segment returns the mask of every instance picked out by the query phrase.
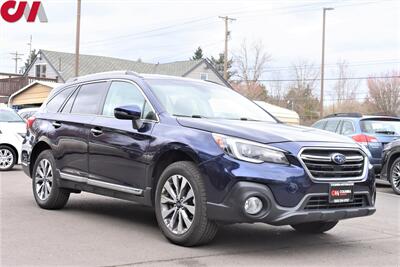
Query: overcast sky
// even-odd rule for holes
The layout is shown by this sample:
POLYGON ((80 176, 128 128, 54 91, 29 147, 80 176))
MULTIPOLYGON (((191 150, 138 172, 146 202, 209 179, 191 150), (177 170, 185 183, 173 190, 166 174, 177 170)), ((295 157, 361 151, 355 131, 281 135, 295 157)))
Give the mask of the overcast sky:
MULTIPOLYGON (((133 1, 106 1, 82 0, 82 18, 81 53, 124 58, 134 60, 139 58, 146 62, 168 62, 188 59, 198 46, 202 47, 206 56, 216 56, 224 49, 224 22, 217 16, 228 15, 237 19, 229 25, 231 30, 230 53, 236 53, 244 39, 249 43, 262 40, 266 50, 272 57, 265 79, 273 77, 279 73, 280 79, 293 78, 290 74, 289 67, 300 60, 305 60, 319 67, 321 55, 322 7, 332 7, 336 9, 327 13, 326 40, 326 78, 336 78, 335 65, 339 60, 347 60, 354 77, 361 77, 374 74, 378 75, 394 69, 400 70, 400 1, 393 0, 323 1, 278 1, 274 0, 256 1, 221 1, 217 0, 185 1, 133 1)), ((27 56, 29 36, 33 35, 33 48, 70 52, 74 52, 75 36, 76 0, 47 0, 43 2, 49 23, 27 23, 24 19, 12 24, 0 21, 0 72, 14 72, 14 64, 9 53, 17 51, 27 56)), ((365 82, 363 82, 360 91, 366 92, 365 82)), ((328 89, 332 87, 332 82, 327 82, 328 89)))

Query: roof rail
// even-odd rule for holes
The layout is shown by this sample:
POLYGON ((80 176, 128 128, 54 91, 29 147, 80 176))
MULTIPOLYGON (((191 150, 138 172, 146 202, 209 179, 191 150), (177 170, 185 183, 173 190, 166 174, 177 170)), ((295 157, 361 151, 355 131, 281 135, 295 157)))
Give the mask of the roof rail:
POLYGON ((326 118, 343 117, 349 117, 360 118, 364 116, 360 113, 336 113, 323 117, 326 118))
POLYGON ((132 75, 141 78, 142 76, 136 72, 128 70, 124 71, 112 71, 96 73, 86 75, 77 77, 73 77, 67 80, 67 83, 75 82, 82 79, 99 76, 102 75, 112 74, 117 75, 132 75))

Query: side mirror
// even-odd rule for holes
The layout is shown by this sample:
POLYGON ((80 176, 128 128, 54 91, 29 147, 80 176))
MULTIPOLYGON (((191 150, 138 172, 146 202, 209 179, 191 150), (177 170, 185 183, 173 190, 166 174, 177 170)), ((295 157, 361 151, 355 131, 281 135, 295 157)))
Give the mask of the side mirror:
POLYGON ((141 118, 141 110, 139 106, 135 105, 132 105, 128 106, 124 106, 118 107, 114 109, 114 115, 117 119, 124 120, 131 120, 133 125, 133 128, 136 129, 140 128, 141 124, 139 121, 141 118))

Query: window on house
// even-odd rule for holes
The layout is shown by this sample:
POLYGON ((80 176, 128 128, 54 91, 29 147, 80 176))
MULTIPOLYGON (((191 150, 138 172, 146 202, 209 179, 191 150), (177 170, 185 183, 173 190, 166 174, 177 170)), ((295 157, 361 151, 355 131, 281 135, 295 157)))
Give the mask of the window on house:
POLYGON ((35 76, 39 78, 46 78, 46 69, 47 69, 45 64, 38 64, 40 65, 36 65, 36 71, 35 76))
POLYGON ((203 80, 208 80, 208 74, 206 73, 201 73, 200 75, 200 79, 203 80))

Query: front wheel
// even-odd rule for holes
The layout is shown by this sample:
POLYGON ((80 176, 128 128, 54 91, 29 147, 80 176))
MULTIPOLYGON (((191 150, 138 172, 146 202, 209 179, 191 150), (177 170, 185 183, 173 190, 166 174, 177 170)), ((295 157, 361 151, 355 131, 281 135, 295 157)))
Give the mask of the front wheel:
POLYGON ((167 239, 173 243, 184 246, 193 246, 207 243, 213 239, 217 231, 217 227, 216 223, 209 220, 207 216, 206 201, 206 192, 203 180, 199 171, 195 164, 191 162, 182 161, 174 163, 167 167, 162 174, 158 182, 155 197, 155 207, 156 217, 160 228, 167 239))
POLYGON ((400 195, 400 157, 393 162, 393 163, 390 169, 389 177, 389 181, 391 185, 393 190, 395 193, 400 195))
POLYGON ((292 225, 291 226, 297 231, 305 233, 309 233, 316 234, 323 233, 330 230, 336 226, 338 222, 339 221, 336 221, 332 222, 314 222, 304 223, 292 225))

